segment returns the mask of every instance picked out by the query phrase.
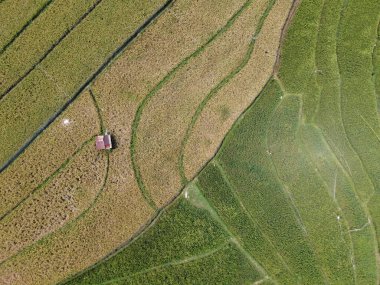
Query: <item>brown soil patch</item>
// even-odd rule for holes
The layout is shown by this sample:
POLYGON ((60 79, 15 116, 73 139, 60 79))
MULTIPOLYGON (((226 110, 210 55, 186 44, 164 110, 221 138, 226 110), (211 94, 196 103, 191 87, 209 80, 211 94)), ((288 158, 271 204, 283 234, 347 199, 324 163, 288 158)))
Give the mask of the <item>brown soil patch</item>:
POLYGON ((221 89, 215 97, 211 99, 195 125, 192 133, 185 148, 184 159, 185 172, 188 179, 192 179, 204 164, 213 157, 229 129, 243 111, 249 106, 259 93, 269 78, 272 74, 281 35, 281 31, 292 2, 291 0, 285 0, 283 1, 278 1, 273 7, 265 22, 261 32, 257 38, 254 50, 251 58, 247 65, 243 68, 237 76, 230 81, 228 85, 221 89))
POLYGON ((67 158, 71 157, 76 150, 87 140, 99 132, 100 128, 98 116, 91 98, 87 91, 77 99, 50 127, 39 136, 19 158, 4 171, 0 175, 0 216, 2 216, 39 185, 64 163, 67 158))

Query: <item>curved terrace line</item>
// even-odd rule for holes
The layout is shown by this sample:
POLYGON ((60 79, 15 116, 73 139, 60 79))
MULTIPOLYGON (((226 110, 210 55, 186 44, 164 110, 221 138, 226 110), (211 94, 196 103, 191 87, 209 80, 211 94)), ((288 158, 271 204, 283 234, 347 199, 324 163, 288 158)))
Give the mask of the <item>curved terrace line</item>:
MULTIPOLYGON (((273 173, 278 181, 282 183, 279 184, 284 186, 281 189, 288 200, 291 208, 293 212, 294 217, 298 224, 307 244, 312 252, 315 259, 316 270, 317 268, 323 279, 327 282, 328 278, 324 268, 322 264, 320 264, 320 257, 316 254, 317 252, 313 243, 310 239, 309 233, 308 233, 304 222, 303 221, 302 217, 291 192, 286 185, 283 179, 281 179, 278 169, 271 155, 269 155, 269 162, 273 169, 273 173)), ((302 103, 302 97, 295 96, 299 101, 299 117, 297 127, 297 133, 301 123, 302 103)), ((280 101, 276 106, 272 113, 270 118, 268 122, 268 126, 272 124, 274 119, 275 114, 280 106, 284 103, 280 101)), ((268 137, 269 132, 267 130, 265 137, 265 143, 267 150, 271 150, 270 149, 269 135, 268 137)), ((280 89, 282 94, 284 94, 284 90, 280 89)))
POLYGON ((165 11, 174 0, 167 0, 164 4, 143 23, 140 27, 119 46, 100 66, 79 88, 69 100, 51 117, 33 134, 31 138, 27 140, 21 148, 10 158, 0 167, 0 174, 16 160, 29 146, 43 131, 49 127, 52 122, 54 122, 57 117, 73 103, 78 96, 90 85, 113 60, 127 48, 138 35, 142 33, 145 28, 153 21, 165 11))
MULTIPOLYGON (((101 194, 104 190, 108 180, 109 173, 110 157, 109 152, 106 152, 106 167, 104 179, 102 184, 94 199, 90 205, 76 217, 73 220, 69 221, 61 227, 51 232, 39 239, 26 246, 16 253, 12 255, 4 260, 0 262, 0 266, 6 262, 12 259, 19 254, 24 251, 36 244, 44 240, 56 232, 64 230, 67 226, 75 222, 80 219, 95 206, 98 201, 101 194)), ((97 101, 91 90, 90 89, 90 94, 97 112, 100 125, 100 129, 102 130, 104 129, 103 120, 97 101)), ((36 188, 40 187, 41 188, 52 179, 53 179, 55 175, 62 171, 66 165, 70 162, 74 155, 65 161, 63 165, 53 173, 54 176, 48 178, 40 185, 36 188)), ((89 140, 84 143, 74 154, 78 154, 83 147, 93 140, 96 135, 89 140)), ((22 203, 34 193, 31 193, 24 200, 19 203, 20 204, 22 203)), ((35 192, 39 189, 35 189, 35 192)))
MULTIPOLYGON (((62 285, 85 272, 86 272, 92 269, 111 258, 120 252, 139 238, 158 222, 161 215, 165 213, 172 204, 178 199, 180 199, 187 185, 185 185, 175 196, 162 207, 157 210, 150 220, 146 223, 127 240, 104 257, 92 265, 64 279, 56 285, 62 285)), ((214 155, 198 172, 197 175, 203 171, 207 166, 216 156, 216 154, 224 143, 225 142, 225 138, 231 131, 237 122, 240 121, 247 111, 254 103, 253 101, 239 116, 227 134, 223 139, 221 144, 214 155)), ((259 93, 260 94, 270 82, 272 78, 270 78, 262 89, 259 93)))
POLYGON ((134 173, 137 182, 140 190, 144 198, 152 208, 152 209, 157 210, 157 206, 153 200, 149 192, 146 188, 142 178, 141 170, 136 160, 136 154, 135 149, 137 142, 137 132, 140 122, 143 111, 146 105, 150 100, 164 85, 167 82, 175 75, 177 71, 183 67, 194 57, 196 57, 203 52, 203 50, 217 38, 230 28, 237 19, 242 12, 254 1, 252 0, 247 0, 234 14, 227 22, 224 26, 215 33, 203 44, 192 53, 185 58, 170 71, 144 98, 139 105, 135 114, 132 125, 132 132, 131 137, 130 148, 131 160, 134 173))
MULTIPOLYGON (((357 276, 355 258, 355 250, 353 241, 350 229, 349 221, 343 218, 338 220, 339 227, 341 238, 342 243, 344 243, 347 250, 347 254, 349 254, 351 258, 352 270, 353 277, 354 281, 354 284, 357 284, 357 276), (345 232, 348 236, 348 241, 344 239, 345 232), (346 229, 343 232, 342 226, 346 229)), ((318 164, 309 152, 305 143, 301 138, 301 148, 304 153, 306 158, 314 164, 316 165, 316 169, 315 173, 322 183, 324 187, 323 188, 329 195, 330 193, 329 189, 331 188, 326 180, 321 173, 321 171, 318 166, 318 164)), ((332 199, 335 206, 339 215, 345 216, 345 212, 340 205, 338 200, 335 195, 336 191, 336 186, 338 174, 337 170, 341 165, 335 162, 337 168, 335 174, 335 179, 333 189, 333 197, 332 199)), ((364 209, 359 209, 365 213, 364 209)), ((357 199, 356 194, 355 197, 357 199)))
MULTIPOLYGON (((24 24, 22 28, 18 31, 14 35, 0 50, 0 55, 2 55, 12 44, 33 22, 33 21, 41 15, 48 7, 54 0, 48 0, 48 1, 44 3, 40 9, 24 24)), ((0 3, 3 2, 2 0, 0 3)))
POLYGON ((229 74, 218 83, 206 96, 198 106, 192 117, 191 121, 186 130, 185 135, 181 143, 180 153, 178 162, 179 168, 179 173, 184 184, 188 182, 185 172, 184 167, 184 160, 185 148, 187 144, 195 125, 207 104, 211 99, 217 95, 220 90, 230 82, 248 63, 253 53, 256 41, 256 37, 260 34, 261 30, 266 19, 276 1, 277 0, 270 0, 264 12, 261 16, 257 25, 256 31, 254 33, 251 41, 249 44, 248 49, 243 59, 239 65, 229 74))
MULTIPOLYGON (((335 159, 336 163, 343 172, 349 181, 351 186, 354 190, 355 196, 358 199, 359 203, 363 208, 367 216, 369 216, 368 210, 364 203, 362 203, 358 193, 354 182, 352 179, 352 173, 349 165, 346 160, 342 161, 339 158, 340 155, 343 159, 343 155, 338 148, 331 139, 316 123, 311 123, 321 131, 322 138, 328 147, 328 148, 335 159), (333 149, 337 151, 339 155, 337 155, 333 149)), ((346 8, 347 3, 342 3, 340 9, 338 26, 336 32, 337 33, 339 32, 338 28, 340 24, 340 20, 346 8)), ((338 115, 340 120, 339 123, 341 125, 344 135, 345 140, 349 143, 348 136, 344 129, 342 115, 338 115)), ((365 171, 364 166, 360 160, 360 164, 363 169, 366 176, 370 179, 369 174, 365 171)), ((351 146, 350 148, 359 160, 361 159, 351 146)), ((335 46, 338 42, 337 41, 338 34, 336 34, 335 39, 335 46)), ((320 87, 324 84, 317 81, 317 83, 320 87)), ((315 67, 319 70, 320 68, 317 62, 315 67)), ((335 63, 338 68, 338 64, 336 61, 335 63)), ((372 181, 370 180, 373 187, 374 187, 372 181)), ((334 58, 337 59, 337 54, 334 58)), ((340 104, 339 109, 341 113, 340 104)), ((317 47, 316 51, 319 49, 317 47)), ((323 4, 326 5, 326 2, 323 4)), ((317 32, 320 34, 320 31, 317 32)), ((335 50, 336 53, 336 47, 335 50)), ((339 75, 340 78, 340 74, 339 75)))
POLYGON ((49 176, 41 183, 37 186, 30 192, 26 195, 16 204, 10 209, 5 212, 1 217, 0 215, 0 222, 6 218, 8 216, 14 211, 21 206, 24 202, 30 198, 37 192, 45 186, 54 178, 68 166, 70 162, 76 155, 80 153, 82 149, 90 143, 95 137, 96 136, 92 136, 91 138, 87 140, 68 158, 49 176))
POLYGON ((1 94, 0 95, 0 102, 20 83, 40 64, 45 60, 48 56, 66 37, 93 11, 103 0, 98 0, 72 25, 72 26, 63 33, 59 39, 55 41, 51 47, 44 53, 40 59, 36 62, 21 76, 14 82, 1 94))
MULTIPOLYGON (((165 213, 172 204, 179 199, 180 199, 184 191, 188 185, 184 185, 180 191, 175 195, 173 196, 171 200, 166 203, 163 207, 159 208, 148 222, 143 225, 140 229, 127 240, 104 257, 92 265, 86 268, 81 271, 69 276, 56 285, 62 285, 85 272, 86 272, 92 269, 111 258, 120 252, 139 238, 158 222, 161 215, 165 213)), ((214 155, 198 172, 197 175, 203 171, 207 166, 216 156, 216 154, 224 143, 225 142, 225 138, 231 131, 238 121, 243 117, 250 107, 254 104, 255 100, 241 113, 231 128, 223 139, 221 144, 214 155)), ((260 95, 272 79, 271 77, 259 93, 260 95)))
POLYGON ((51 232, 39 239, 26 246, 19 251, 14 254, 6 259, 0 262, 0 267, 5 263, 12 260, 14 258, 23 252, 36 245, 44 241, 52 235, 57 232, 63 231, 64 230, 70 225, 71 225, 81 219, 95 206, 98 201, 100 196, 103 192, 108 180, 110 160, 109 153, 106 153, 107 158, 106 163, 106 171, 104 179, 101 187, 97 193, 92 203, 83 211, 76 217, 72 220, 71 220, 66 223, 61 227, 51 232))

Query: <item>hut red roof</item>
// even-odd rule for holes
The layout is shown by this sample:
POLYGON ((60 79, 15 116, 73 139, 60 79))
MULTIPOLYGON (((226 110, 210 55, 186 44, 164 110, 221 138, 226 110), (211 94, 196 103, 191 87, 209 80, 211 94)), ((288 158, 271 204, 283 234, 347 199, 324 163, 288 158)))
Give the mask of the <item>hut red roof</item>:
POLYGON ((110 149, 112 148, 112 144, 111 135, 107 133, 103 134, 105 135, 100 135, 96 137, 96 148, 97 150, 110 149))

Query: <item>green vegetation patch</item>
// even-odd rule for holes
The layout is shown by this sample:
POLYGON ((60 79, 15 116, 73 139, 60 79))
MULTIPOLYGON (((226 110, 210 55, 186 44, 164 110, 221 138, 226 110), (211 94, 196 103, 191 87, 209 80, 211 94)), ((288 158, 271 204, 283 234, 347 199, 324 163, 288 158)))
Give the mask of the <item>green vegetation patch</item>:
POLYGON ((236 247, 218 223, 211 217, 206 209, 196 207, 183 198, 179 198, 161 214, 158 222, 154 223, 138 238, 125 248, 98 265, 64 284, 145 284, 155 282, 166 284, 203 284, 210 281, 214 284, 250 284, 261 276, 236 247))

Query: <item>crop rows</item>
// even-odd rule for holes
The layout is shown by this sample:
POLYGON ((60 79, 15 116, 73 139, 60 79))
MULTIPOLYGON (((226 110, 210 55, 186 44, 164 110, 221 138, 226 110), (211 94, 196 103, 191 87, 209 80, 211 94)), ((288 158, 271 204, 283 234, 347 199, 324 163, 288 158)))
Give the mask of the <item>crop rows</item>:
POLYGON ((159 206, 165 205, 176 192, 182 187, 180 178, 178 174, 178 159, 181 142, 185 130, 198 104, 213 85, 229 73, 230 65, 234 68, 242 57, 253 32, 240 27, 250 25, 257 18, 255 10, 252 6, 252 1, 247 1, 224 26, 208 39, 205 44, 200 47, 178 65, 157 85, 149 93, 140 104, 132 126, 131 155, 136 175, 139 180, 142 191, 149 193, 154 203, 159 206), (244 34, 235 36, 246 39, 242 44, 236 45, 234 35, 240 31, 244 34), (154 132, 159 126, 163 126, 160 132, 154 132), (171 106, 171 112, 167 114, 167 106, 171 106), (225 60, 225 55, 229 51, 228 61, 225 60), (206 81, 201 79, 206 76, 210 78, 206 81))
POLYGON ((1 101, 0 108, 0 119, 4 122, 0 131, 1 135, 9 138, 9 143, 4 145, 0 149, 0 163, 4 163, 43 125, 63 106, 69 102, 88 85, 88 80, 92 81, 101 70, 114 58, 114 54, 110 55, 116 48, 116 55, 119 51, 118 47, 123 46, 126 36, 132 34, 145 19, 147 14, 152 14, 163 1, 156 1, 147 3, 138 1, 138 3, 121 1, 106 2, 99 4, 93 12, 50 53, 48 57, 44 60, 1 101), (128 11, 128 25, 125 25, 125 17, 122 11, 128 11), (22 106, 18 102, 23 102, 22 106), (118 19, 113 21, 110 19, 118 19))
MULTIPOLYGON (((182 236, 179 229, 182 222, 170 214, 182 203, 189 203, 193 208, 181 210, 194 233, 212 236, 206 229, 200 229, 197 215, 204 211, 206 216, 200 220, 213 221, 236 246, 239 252, 248 259, 260 274, 263 284, 318 284, 327 283, 358 284, 378 284, 377 244, 379 187, 377 157, 380 152, 378 136, 379 125, 376 99, 376 57, 373 50, 378 39, 378 2, 366 1, 366 5, 336 0, 330 1, 302 1, 287 32, 282 48, 278 71, 266 85, 258 98, 237 121, 224 140, 217 154, 183 191, 180 197, 168 207, 146 231, 114 255, 75 277, 67 284, 92 284, 98 282, 142 283, 146 280, 168 280, 174 283, 186 274, 192 281, 202 274, 189 263, 186 271, 177 267, 170 271, 179 259, 166 254, 170 246, 154 246, 162 240, 152 235, 157 230, 164 241, 166 232, 173 236, 171 246, 188 244, 175 239, 182 236), (146 260, 138 255, 151 256, 154 262, 146 260), (143 244, 152 249, 145 251, 143 244), (351 33, 359 35, 356 39, 351 33), (161 260, 167 256, 170 260, 161 260)), ((201 250, 206 255, 219 249, 210 246, 201 250)), ((220 273, 223 279, 233 284, 226 273, 220 273)))
POLYGON ((43 0, 35 1, 27 0, 25 1, 20 1, 17 3, 10 1, 5 1, 5 3, 0 2, 0 13, 2 16, 2 31, 0 39, 0 54, 13 42, 15 38, 27 28, 31 22, 41 14, 50 4, 53 0, 43 0), (23 9, 19 9, 21 4, 23 9))
POLYGON ((7 95, 39 65, 91 12, 100 4, 101 0, 87 2, 87 1, 80 2, 76 1, 71 2, 67 1, 61 2, 57 0, 46 13, 37 19, 19 38, 16 42, 12 44, 12 48, 7 52, 1 55, 2 84, 0 94, 0 99, 3 99, 7 95), (64 10, 62 6, 66 6, 64 10))
POLYGON ((285 11, 289 11, 290 1, 276 1, 272 7, 268 6, 261 19, 246 55, 240 65, 217 85, 204 99, 197 109, 192 118, 192 121, 188 127, 181 146, 181 153, 179 157, 179 165, 180 173, 188 179, 192 179, 203 165, 213 156, 225 135, 239 115, 245 110, 259 93, 267 81, 272 72, 279 44, 281 29, 286 17, 285 11))
MULTIPOLYGON (((145 224, 152 214, 151 210, 144 206, 145 202, 141 199, 138 191, 134 184, 133 174, 126 168, 120 168, 120 164, 128 166, 129 162, 123 147, 126 136, 123 136, 123 117, 126 113, 122 107, 128 106, 124 102, 115 100, 113 104, 103 97, 106 93, 98 91, 102 81, 101 79, 94 85, 93 94, 98 100, 98 109, 103 115, 104 127, 112 131, 116 126, 115 133, 118 146, 110 155, 109 175, 103 191, 91 209, 76 219, 55 232, 45 237, 40 241, 32 245, 16 256, 2 265, 3 270, 8 268, 14 270, 22 259, 29 259, 28 268, 23 267, 24 277, 18 278, 24 282, 36 282, 37 278, 46 278, 50 274, 54 274, 54 280, 61 278, 76 268, 83 268, 109 251, 137 231, 141 225, 145 224), (102 250, 91 250, 97 244, 102 244, 102 250), (120 119, 114 120, 114 115, 118 114, 118 110, 122 111, 120 119), (77 259, 71 250, 76 247, 78 255, 77 259), (110 231, 114 233, 113 239, 107 238, 110 231), (83 254, 87 257, 80 263, 72 261, 83 260, 83 254), (120 225, 130 225, 121 230, 120 225), (61 271, 56 271, 57 266, 64 269, 61 271), (127 206, 124 201, 128 201, 127 206), (67 264, 72 264, 67 268, 67 264)), ((199 10, 196 15, 201 16, 201 10, 207 18, 206 10, 201 6, 211 5, 206 1, 189 10, 183 9, 183 20, 187 21, 188 13, 194 13, 194 9, 199 10)), ((181 28, 183 33, 192 31, 200 41, 204 36, 200 33, 208 34, 200 21, 198 30, 193 28, 186 31, 181 28)), ((214 29, 224 17, 230 13, 229 9, 221 5, 220 15, 214 26, 210 25, 207 29, 214 29)), ((170 17, 168 22, 157 22, 155 30, 161 33, 162 29, 159 25, 168 24, 172 25, 173 29, 177 27, 170 17)), ((186 42, 179 42, 177 50, 181 53, 186 50, 182 47, 190 48, 186 42)), ((167 62, 167 54, 162 54, 161 60, 167 62)), ((144 46, 135 45, 131 51, 133 55, 133 49, 139 49, 144 46)), ((173 46, 167 46, 166 42, 162 41, 163 45, 173 50, 173 46)), ((136 65, 136 68, 148 68, 144 65, 136 65)), ((186 33, 185 36, 191 36, 191 33, 186 33)), ((114 65, 123 61, 117 60, 114 65)), ((143 35, 149 36, 149 31, 143 35)), ((113 98, 118 99, 117 93, 113 98)), ((104 78, 109 77, 106 72, 104 78)), ((120 100, 126 98, 121 95, 120 100)), ((231 2, 232 7, 237 5, 231 2)), ((3 276, 8 275, 3 271, 3 276)), ((127 60, 130 60, 127 52, 127 60)), ((195 47, 198 42, 194 42, 195 47)))
POLYGON ((0 205, 1 219, 13 208, 21 201, 33 192, 33 189, 37 189, 51 177, 53 173, 57 173, 63 166, 67 164, 67 159, 73 156, 78 150, 84 142, 98 133, 100 128, 97 114, 88 92, 80 98, 61 115, 54 124, 41 135, 11 166, 1 173, 0 188, 2 198, 0 205), (65 148, 62 150, 62 142, 65 142, 65 148))
POLYGON ((149 282, 167 282, 167 284, 187 284, 195 281, 200 283, 209 282, 216 284, 227 282, 231 284, 248 284, 263 278, 249 261, 239 250, 235 243, 226 233, 221 226, 208 213, 208 209, 200 208, 182 196, 169 207, 165 209, 158 224, 147 229, 142 237, 135 240, 126 248, 120 251, 103 263, 82 275, 75 277, 65 284, 88 284, 120 282, 124 284, 144 284, 149 280, 149 282))
MULTIPOLYGON (((96 41, 91 33, 94 28, 102 40, 104 34, 120 40, 120 29, 110 33, 102 29, 101 14, 110 19, 121 19, 113 9, 125 10, 125 6, 105 8, 103 1, 55 47, 30 74, 1 101, 4 116, 13 108, 11 103, 38 81, 43 82, 32 92, 47 94, 59 90, 68 98, 74 93, 66 107, 82 100, 91 106, 91 119, 97 112, 97 126, 67 153, 59 154, 53 165, 37 170, 38 181, 31 179, 13 196, 5 190, 4 217, 0 224, 8 233, 3 238, 5 256, 0 266, 0 282, 16 284, 104 284, 189 283, 208 284, 317 284, 328 283, 359 284, 378 284, 378 262, 380 169, 378 164, 380 151, 377 81, 378 3, 368 0, 361 4, 350 1, 301 1, 290 26, 281 31, 291 1, 228 1, 216 5, 204 0, 190 6, 187 1, 177 0, 106 69, 108 65, 130 42, 125 42, 105 62, 106 53, 113 49, 100 41, 92 47, 84 46, 93 52, 98 45, 104 47, 104 53, 91 58, 89 53, 71 75, 65 73, 69 68, 56 69, 55 65, 71 55, 68 45, 77 32, 96 41), (85 142, 100 130, 109 130, 116 135, 117 148, 106 154, 98 154, 85 142), (60 201, 59 196, 73 194, 75 202, 60 201), (195 148, 200 139, 205 150, 195 148), (240 115, 262 89, 259 97, 240 115), (260 57, 268 56, 260 69, 260 57), (78 78, 72 76, 79 70, 84 71, 78 78), (280 39, 285 40, 281 44, 281 54, 277 49, 280 39), (175 199, 182 187, 184 192, 175 199), (91 89, 82 93, 91 84, 91 89)), ((11 175, 9 171, 37 159, 39 141, 50 143, 46 134, 62 129, 55 115, 28 147, 1 175, 11 175)), ((64 100, 54 98, 52 102, 59 107, 64 100)), ((11 125, 6 125, 1 131, 5 136, 11 125)), ((47 112, 37 119, 46 123, 47 112)), ((5 159, 12 151, 0 150, 5 159)))

